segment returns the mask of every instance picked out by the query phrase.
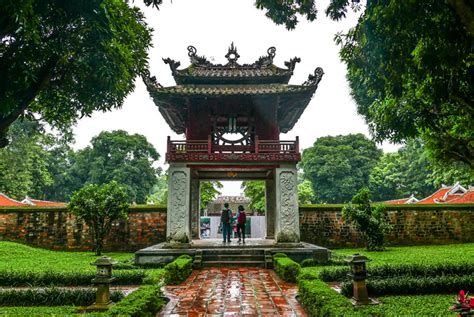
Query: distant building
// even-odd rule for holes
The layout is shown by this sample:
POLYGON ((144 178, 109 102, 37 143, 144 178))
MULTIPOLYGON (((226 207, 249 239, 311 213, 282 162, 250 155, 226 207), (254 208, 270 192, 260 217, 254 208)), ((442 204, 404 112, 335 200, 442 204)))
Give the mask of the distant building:
POLYGON ((467 189, 465 187, 461 186, 459 182, 458 182, 452 186, 443 186, 431 195, 418 201, 413 195, 411 197, 394 200, 385 201, 384 204, 474 204, 474 187, 469 186, 467 189))
POLYGON ((411 197, 386 201, 383 203, 388 204, 413 204, 418 202, 419 200, 414 197, 414 195, 409 196, 411 197))
POLYGON ((21 201, 22 202, 13 199, 2 193, 0 193, 0 206, 7 207, 5 206, 20 207, 39 206, 60 207, 64 207, 67 205, 66 203, 49 201, 30 199, 32 198, 27 197, 21 201))
POLYGON ((252 213, 249 209, 250 199, 246 197, 242 196, 219 196, 213 201, 208 205, 207 212, 207 216, 216 215, 220 215, 224 207, 224 203, 229 203, 229 208, 235 213, 239 205, 244 206, 247 214, 252 213))

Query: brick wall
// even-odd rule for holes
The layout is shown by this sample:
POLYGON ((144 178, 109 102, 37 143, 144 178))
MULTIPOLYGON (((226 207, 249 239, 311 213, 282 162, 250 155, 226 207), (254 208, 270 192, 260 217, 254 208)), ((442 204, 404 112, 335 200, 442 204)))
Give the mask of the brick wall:
MULTIPOLYGON (((92 235, 88 226, 74 216, 64 208, 47 209, 41 208, 24 208, 22 209, 6 209, 0 210, 0 240, 15 241, 50 249, 59 250, 89 250, 93 248, 92 235)), ((132 251, 164 241, 166 237, 166 208, 149 208, 138 210, 130 210, 127 220, 114 222, 112 229, 105 242, 104 250, 132 251)))
MULTIPOLYGON (((474 242, 474 205, 462 206, 437 206, 403 206, 387 207, 386 216, 392 227, 387 236, 389 243, 393 245, 436 244, 474 242)), ((77 219, 64 208, 0 208, 0 240, 8 240, 21 242, 50 249, 63 250, 90 250, 93 246, 91 233, 87 225, 77 219)), ((329 248, 363 246, 363 242, 354 227, 345 223, 342 218, 340 205, 309 205, 300 207, 300 227, 302 240, 329 248)), ((105 250, 130 251, 135 251, 141 248, 165 241, 166 235, 166 208, 162 207, 130 208, 128 220, 114 223, 112 231, 106 240, 105 245, 105 250)))
MULTIPOLYGON (((392 226, 386 237, 390 245, 439 244, 474 242, 474 205, 462 206, 435 206, 386 207, 386 219, 392 226)), ((352 225, 348 225, 342 218, 340 206, 331 208, 330 206, 320 207, 305 206, 300 208, 300 227, 302 240, 308 242, 327 247, 351 247, 364 245, 361 237, 352 225)))

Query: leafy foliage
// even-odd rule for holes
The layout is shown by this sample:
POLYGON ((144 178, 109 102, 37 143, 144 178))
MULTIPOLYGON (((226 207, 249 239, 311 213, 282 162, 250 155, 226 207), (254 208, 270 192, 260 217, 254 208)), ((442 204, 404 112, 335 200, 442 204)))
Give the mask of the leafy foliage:
POLYGON ((474 168, 474 115, 472 98, 474 91, 472 53, 473 55, 472 36, 457 7, 462 6, 466 9, 465 16, 470 12, 472 21, 472 6, 468 6, 468 1, 439 1, 435 0, 423 1, 393 1, 368 1, 365 11, 356 27, 344 35, 339 35, 336 40, 342 44, 340 54, 348 69, 348 78, 354 98, 358 105, 358 111, 366 119, 370 129, 377 140, 388 140, 399 142, 405 139, 420 136, 432 156, 439 161, 448 162, 461 161, 474 168))
POLYGON ((388 229, 388 225, 383 217, 383 210, 381 206, 374 208, 371 206, 370 195, 370 190, 367 188, 363 188, 352 198, 352 203, 346 206, 342 210, 342 214, 344 219, 355 224, 357 228, 362 234, 366 242, 367 250, 383 250, 385 242, 384 232, 388 229))
POLYGON ((95 110, 105 111, 122 105, 124 99, 134 88, 134 81, 137 76, 143 74, 147 68, 147 50, 151 45, 151 30, 145 23, 143 14, 136 8, 131 7, 124 1, 116 0, 66 1, 27 1, 3 0, 2 5, 2 14, 0 18, 0 86, 2 87, 0 95, 0 146, 4 147, 7 143, 5 136, 8 128, 20 115, 36 113, 53 126, 64 129, 70 127, 78 117, 90 115, 95 110))
POLYGON ((309 180, 304 180, 298 183, 298 200, 299 204, 308 204, 312 203, 315 197, 315 194, 313 189, 312 184, 309 180))
POLYGON ((408 197, 413 194, 416 198, 423 198, 429 196, 444 184, 452 185, 458 181, 466 186, 474 183, 474 170, 469 168, 465 163, 450 164, 452 166, 442 166, 431 161, 421 141, 417 139, 412 139, 395 153, 385 153, 373 169, 370 176, 370 187, 376 201, 381 201, 404 197, 408 197))
POLYGON ((256 211, 260 214, 265 214, 265 181, 243 181, 241 187, 246 197, 250 198, 249 208, 256 211))
MULTIPOLYGON (((36 288, 18 289, 0 290, 0 306, 49 306, 72 305, 81 306, 91 305, 94 301, 96 297, 96 288, 68 289, 52 287, 53 288, 36 288)), ((124 296, 122 292, 118 291, 111 292, 111 299, 116 302, 121 300, 124 296)))
POLYGON ((104 184, 113 180, 121 184, 126 191, 130 202, 144 203, 148 194, 156 182, 160 170, 153 167, 153 163, 159 159, 159 155, 154 148, 143 135, 137 134, 129 135, 126 131, 120 130, 109 132, 102 132, 91 140, 91 147, 87 147, 77 152, 73 155, 71 167, 68 171, 68 176, 72 183, 71 190, 76 190, 88 183, 99 184, 104 184))
POLYGON ((217 196, 221 194, 222 193, 218 190, 223 188, 223 184, 221 182, 217 181, 204 181, 200 182, 200 207, 201 209, 206 208, 209 203, 214 200, 217 196))
POLYGON ((126 194, 122 187, 114 181, 101 186, 93 184, 88 185, 72 195, 71 201, 68 207, 78 218, 84 220, 92 229, 94 237, 96 255, 101 255, 104 238, 110 231, 113 221, 127 218, 128 203, 126 194))
POLYGON ((188 276, 192 273, 192 262, 193 260, 191 256, 187 255, 181 255, 176 259, 172 262, 166 265, 164 269, 165 269, 165 280, 166 284, 178 284, 186 280, 188 276))
POLYGON ((150 317, 155 316, 165 304, 165 303, 161 295, 160 285, 147 285, 141 287, 110 308, 107 312, 108 316, 150 317))
MULTIPOLYGON (((474 264, 466 261, 460 260, 455 263, 436 263, 432 264, 428 263, 421 264, 417 263, 408 263, 396 264, 386 263, 369 267, 370 278, 377 279, 402 276, 409 277, 425 277, 454 275, 458 276, 474 274, 474 264)), ((322 280, 328 282, 346 280, 350 271, 349 267, 341 267, 322 269, 317 276, 322 280)))
POLYGON ((255 5, 257 8, 262 10, 266 9, 266 16, 272 20, 275 24, 279 25, 284 24, 286 28, 290 30, 295 28, 298 22, 297 14, 306 17, 307 20, 312 21, 316 19, 317 10, 315 5, 315 1, 313 0, 306 1, 302 0, 278 1, 264 0, 256 0, 255 5))
POLYGON ((277 253, 273 257, 274 270, 282 279, 288 282, 296 282, 298 276, 300 272, 301 268, 300 264, 294 261, 285 254, 281 254, 277 253))
MULTIPOLYGON (((474 274, 466 275, 438 276, 413 277, 411 276, 400 276, 391 278, 377 279, 367 279, 367 287, 369 294, 378 295, 410 295, 455 293, 462 289, 474 289, 474 274)), ((347 281, 341 284, 341 290, 344 295, 351 296, 353 291, 352 282, 347 281)))
POLYGON ((350 201, 351 197, 354 196, 358 189, 368 186, 370 173, 373 167, 377 162, 382 152, 376 146, 374 142, 368 139, 363 134, 351 134, 347 135, 321 137, 317 139, 312 147, 308 148, 303 151, 302 166, 305 178, 311 181, 317 201, 329 203, 337 203, 350 201))
POLYGON ((36 121, 28 120, 16 121, 9 134, 10 145, 6 148, 0 149, 0 192, 4 193, 15 199, 20 200, 24 198, 28 195, 41 199, 45 197, 45 188, 53 184, 53 174, 49 171, 50 163, 55 159, 47 149, 55 142, 53 135, 41 132, 42 126, 36 121))

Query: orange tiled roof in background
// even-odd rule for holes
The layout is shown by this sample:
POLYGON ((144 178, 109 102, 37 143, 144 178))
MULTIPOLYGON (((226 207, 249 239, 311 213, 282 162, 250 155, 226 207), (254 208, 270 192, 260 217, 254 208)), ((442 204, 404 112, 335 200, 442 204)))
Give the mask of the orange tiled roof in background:
POLYGON ((0 206, 28 206, 28 205, 13 199, 9 197, 2 193, 0 193, 0 206))

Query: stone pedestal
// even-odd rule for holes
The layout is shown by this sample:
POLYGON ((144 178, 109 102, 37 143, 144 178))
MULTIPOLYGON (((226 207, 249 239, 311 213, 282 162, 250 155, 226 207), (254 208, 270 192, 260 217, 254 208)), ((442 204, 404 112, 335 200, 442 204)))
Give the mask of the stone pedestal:
POLYGON ((275 236, 278 243, 295 243, 300 241, 299 220, 297 185, 297 173, 296 164, 287 164, 275 169, 276 199, 275 230, 275 236))
POLYGON ((168 192, 167 219, 167 241, 174 243, 189 243, 191 235, 190 228, 190 182, 191 184, 190 169, 185 164, 175 163, 171 163, 169 169, 168 192))
POLYGON ((368 293, 365 280, 356 280, 358 281, 353 281, 353 300, 355 301, 356 305, 365 305, 369 304, 370 300, 369 301, 368 293))

